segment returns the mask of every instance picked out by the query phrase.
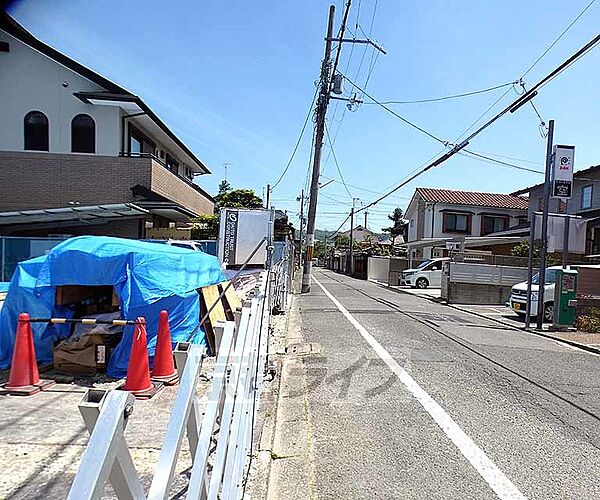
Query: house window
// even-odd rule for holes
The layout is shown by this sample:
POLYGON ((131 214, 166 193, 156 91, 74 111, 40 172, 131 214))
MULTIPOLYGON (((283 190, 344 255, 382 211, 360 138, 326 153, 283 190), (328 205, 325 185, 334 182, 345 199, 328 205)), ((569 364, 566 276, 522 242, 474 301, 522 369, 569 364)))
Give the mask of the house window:
POLYGON ((48 119, 45 114, 39 111, 31 111, 24 116, 24 150, 43 151, 49 151, 49 128, 48 119))
POLYGON ((581 188, 581 202, 580 206, 582 210, 584 209, 588 209, 592 207, 592 203, 593 185, 586 185, 581 188))
POLYGON ((95 153, 95 123, 92 117, 86 114, 78 114, 72 119, 71 126, 71 136, 72 152, 81 153, 95 153))
POLYGON ((135 156, 143 154, 154 154, 155 148, 155 144, 136 128, 129 124, 129 153, 135 155, 135 156))
POLYGON ((178 174, 179 166, 179 164, 177 160, 167 153, 166 156, 166 165, 169 170, 176 174, 178 174))
POLYGON ((509 220, 508 217, 500 216, 501 217, 493 216, 482 216, 482 221, 481 234, 482 236, 496 232, 501 231, 508 229, 508 224, 509 220))
POLYGON ((452 213, 444 212, 443 219, 443 232, 470 233, 471 229, 471 215, 462 213, 452 213))

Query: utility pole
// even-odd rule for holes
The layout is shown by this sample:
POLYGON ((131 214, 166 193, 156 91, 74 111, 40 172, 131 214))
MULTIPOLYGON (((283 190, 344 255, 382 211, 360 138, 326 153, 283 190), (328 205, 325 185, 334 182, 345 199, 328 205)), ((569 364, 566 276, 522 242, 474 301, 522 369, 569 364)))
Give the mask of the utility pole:
POLYGON ((543 208, 541 233, 542 245, 540 259, 540 265, 538 285, 537 318, 536 324, 538 331, 542 329, 544 314, 544 303, 546 260, 547 246, 548 218, 550 195, 550 177, 553 161, 553 152, 552 154, 553 144, 554 120, 549 120, 549 124, 547 140, 546 161, 544 192, 544 204, 543 208))
POLYGON ((367 229, 368 227, 368 212, 366 211, 364 215, 364 228, 367 229))
POLYGON ((350 216, 350 234, 349 238, 350 248, 350 275, 353 276, 354 272, 354 256, 353 245, 354 239, 353 235, 354 225, 354 219, 355 203, 359 198, 352 198, 352 206, 350 216))
POLYGON ((304 189, 302 189, 301 194, 299 198, 300 204, 300 224, 299 237, 301 248, 302 246, 302 237, 304 222, 304 189))
POLYGON ((266 201, 265 206, 268 210, 270 207, 270 193, 271 191, 270 184, 267 184, 266 189, 266 201))
POLYGON ((310 279, 312 268, 312 259, 314 251, 314 232, 316 220, 317 199, 318 195, 321 156, 323 144, 325 121, 330 92, 329 86, 330 74, 330 62, 333 32, 333 27, 335 11, 335 6, 331 5, 329 9, 329 15, 324 58, 321 65, 320 82, 320 91, 317 103, 315 140, 312 175, 310 191, 306 241, 306 258, 304 262, 301 293, 306 293, 310 292, 310 279))

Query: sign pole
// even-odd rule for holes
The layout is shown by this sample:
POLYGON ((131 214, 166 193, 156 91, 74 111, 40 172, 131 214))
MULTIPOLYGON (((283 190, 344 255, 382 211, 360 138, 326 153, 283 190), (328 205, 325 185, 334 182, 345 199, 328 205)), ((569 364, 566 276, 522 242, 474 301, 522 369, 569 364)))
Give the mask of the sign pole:
POLYGON ((536 212, 532 212, 532 216, 530 224, 529 249, 528 256, 528 263, 527 286, 527 296, 526 309, 525 324, 527 330, 530 327, 531 317, 531 296, 533 269, 534 249, 535 235, 536 219, 537 217, 536 212))
POLYGON ((567 215, 564 219, 564 233, 563 238, 562 261, 562 269, 566 269, 567 265, 569 245, 570 220, 570 216, 567 215))
POLYGON ((544 200, 542 218, 541 238, 542 240, 538 286, 537 317, 537 329, 541 330, 543 325, 544 309, 545 270, 546 264, 547 240, 548 218, 550 195, 550 180, 553 156, 552 156, 554 124, 554 120, 550 120, 549 125, 547 141, 546 160, 544 191, 544 200))

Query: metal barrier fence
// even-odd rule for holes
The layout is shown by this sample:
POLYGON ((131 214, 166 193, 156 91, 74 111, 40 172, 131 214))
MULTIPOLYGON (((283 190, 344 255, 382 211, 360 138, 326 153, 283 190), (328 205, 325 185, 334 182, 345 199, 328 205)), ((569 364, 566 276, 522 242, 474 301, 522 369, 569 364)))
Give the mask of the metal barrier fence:
POLYGON ((282 312, 287 308, 288 294, 292 288, 293 270, 294 262, 292 245, 285 245, 282 249, 280 259, 273 267, 273 284, 271 312, 278 314, 282 312))
POLYGON ((136 500, 146 498, 155 500, 168 498, 183 440, 187 434, 192 460, 192 465, 187 494, 188 499, 211 499, 236 500, 242 497, 245 472, 248 468, 252 442, 252 435, 268 354, 269 300, 273 291, 271 270, 261 274, 252 298, 235 312, 236 320, 217 324, 215 335, 220 341, 212 381, 203 417, 200 413, 196 387, 205 352, 204 347, 185 343, 177 345, 174 354, 180 377, 180 383, 149 492, 146 496, 125 439, 127 421, 134 409, 135 399, 130 393, 117 390, 106 391, 88 390, 79 405, 80 412, 91 435, 72 485, 68 498, 72 500, 97 499, 101 497, 106 481, 110 481, 118 498, 136 500))

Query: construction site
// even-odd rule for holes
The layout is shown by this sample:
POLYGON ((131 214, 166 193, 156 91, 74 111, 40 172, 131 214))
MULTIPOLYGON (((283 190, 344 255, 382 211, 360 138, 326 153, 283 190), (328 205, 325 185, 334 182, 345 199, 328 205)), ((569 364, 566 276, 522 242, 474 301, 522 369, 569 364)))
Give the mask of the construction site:
POLYGON ((273 210, 234 211, 246 224, 236 229, 237 237, 222 244, 220 257, 177 247, 109 237, 84 236, 63 241, 46 255, 19 263, 4 299, 0 319, 3 325, 0 351, 3 364, 0 404, 0 419, 3 479, 0 485, 1 498, 181 498, 241 498, 247 484, 262 393, 275 371, 268 353, 272 315, 286 312, 295 252, 291 240, 273 241, 273 210))

